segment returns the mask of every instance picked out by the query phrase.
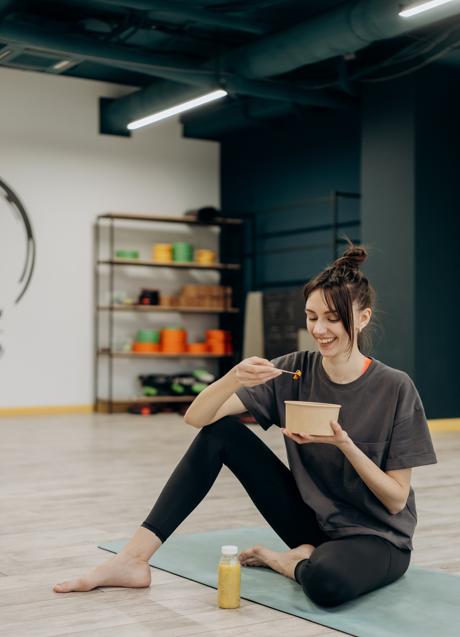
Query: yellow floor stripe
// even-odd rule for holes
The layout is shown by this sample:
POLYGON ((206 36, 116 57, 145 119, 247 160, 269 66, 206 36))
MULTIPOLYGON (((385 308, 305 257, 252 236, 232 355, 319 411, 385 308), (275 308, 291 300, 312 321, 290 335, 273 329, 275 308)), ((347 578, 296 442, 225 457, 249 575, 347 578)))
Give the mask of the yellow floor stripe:
MULTIPOLYGON (((0 408, 0 417, 17 416, 51 415, 68 414, 89 414, 93 412, 93 406, 88 404, 78 405, 52 405, 44 406, 16 407, 0 408)), ((460 431, 460 418, 451 418, 447 419, 433 419, 428 421, 430 431, 435 432, 441 432, 460 431)))
POLYGON ((16 407, 0 408, 0 417, 13 416, 23 416, 63 414, 88 414, 93 412, 93 405, 54 405, 42 406, 20 407, 16 407))
POLYGON ((434 419, 428 421, 430 431, 435 432, 460 431, 460 418, 451 418, 449 419, 434 419))

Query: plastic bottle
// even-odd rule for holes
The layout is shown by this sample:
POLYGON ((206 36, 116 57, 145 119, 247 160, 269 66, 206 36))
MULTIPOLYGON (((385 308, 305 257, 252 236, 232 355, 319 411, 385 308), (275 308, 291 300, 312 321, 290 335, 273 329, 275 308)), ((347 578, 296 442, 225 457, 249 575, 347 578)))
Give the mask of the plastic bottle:
POLYGON ((218 606, 225 609, 238 608, 240 605, 240 592, 241 570, 240 562, 237 557, 238 547, 233 545, 226 545, 221 547, 221 555, 218 568, 218 606))

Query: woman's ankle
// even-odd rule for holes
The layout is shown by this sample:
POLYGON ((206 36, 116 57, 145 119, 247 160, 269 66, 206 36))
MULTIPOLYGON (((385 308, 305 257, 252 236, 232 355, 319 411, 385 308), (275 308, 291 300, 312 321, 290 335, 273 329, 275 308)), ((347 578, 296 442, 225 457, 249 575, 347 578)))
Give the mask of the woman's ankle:
POLYGON ((125 547, 120 551, 119 555, 145 562, 147 563, 151 557, 161 545, 162 543, 156 534, 144 527, 140 527, 134 534, 125 547))

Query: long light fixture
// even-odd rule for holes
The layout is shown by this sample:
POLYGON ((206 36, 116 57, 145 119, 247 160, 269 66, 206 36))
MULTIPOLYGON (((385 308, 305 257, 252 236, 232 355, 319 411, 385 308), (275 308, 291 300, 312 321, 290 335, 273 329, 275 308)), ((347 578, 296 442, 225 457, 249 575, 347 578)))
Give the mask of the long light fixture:
POLYGON ((2 60, 8 57, 12 52, 10 49, 6 49, 1 52, 0 53, 0 60, 2 60))
POLYGON ((226 90, 220 89, 167 109, 132 122, 127 125, 128 130, 134 130, 151 124, 197 107, 224 97, 228 94, 226 90))
POLYGON ((430 10, 456 0, 429 0, 424 2, 418 3, 407 8, 399 12, 398 16, 405 17, 411 17, 423 12, 430 10))
POLYGON ((61 70, 66 69, 74 63, 70 60, 62 60, 52 65, 52 69, 55 70, 61 70))

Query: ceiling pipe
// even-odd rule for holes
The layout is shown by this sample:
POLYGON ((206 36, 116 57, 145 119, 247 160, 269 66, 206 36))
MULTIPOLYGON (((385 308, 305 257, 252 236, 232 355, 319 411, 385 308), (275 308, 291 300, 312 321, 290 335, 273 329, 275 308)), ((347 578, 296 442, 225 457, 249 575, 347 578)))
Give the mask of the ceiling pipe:
POLYGON ((246 77, 263 77, 283 74, 305 65, 311 64, 359 50, 374 42, 401 35, 460 13, 460 4, 456 2, 444 5, 430 12, 422 13, 408 20, 398 16, 402 4, 400 0, 355 0, 298 25, 231 52, 221 61, 227 70, 243 69, 246 77))
POLYGON ((189 113, 181 118, 184 136, 196 139, 221 140, 235 132, 243 129, 256 127, 260 128, 273 127, 273 121, 284 118, 301 117, 303 107, 291 103, 262 100, 252 98, 248 100, 235 100, 225 103, 214 104, 212 111, 212 117, 206 117, 201 110, 189 113))
POLYGON ((201 25, 206 25, 220 27, 241 32, 245 32, 257 35, 263 35, 270 31, 269 27, 260 23, 251 22, 241 18, 235 17, 209 9, 204 9, 194 8, 183 2, 179 2, 172 0, 93 0, 93 4, 100 4, 110 6, 117 6, 147 12, 148 17, 155 19, 155 17, 165 16, 175 22, 183 20, 191 21, 201 25))
MULTIPOLYGON (((0 38, 10 44, 26 46, 38 51, 52 53, 67 59, 78 58, 78 62, 84 60, 171 80, 168 82, 156 81, 146 89, 136 107, 130 114, 130 120, 139 119, 146 114, 142 112, 152 100, 162 109, 175 105, 178 99, 182 102, 197 97, 205 92, 216 89, 217 75, 215 70, 199 65, 190 64, 186 59, 171 62, 170 55, 139 53, 128 48, 101 43, 82 36, 59 35, 37 27, 9 21, 0 24, 0 38)), ((343 108, 352 105, 352 100, 348 96, 309 90, 305 87, 288 83, 269 80, 249 80, 235 74, 225 74, 226 89, 233 93, 309 105, 323 106, 333 108, 343 108)), ((116 108, 109 107, 115 101, 104 101, 104 131, 108 131, 112 128, 118 133, 128 122, 119 123, 123 113, 119 115, 116 108)))
POLYGON ((248 79, 242 76, 232 75, 228 75, 223 78, 222 84, 223 88, 231 94, 244 95, 272 100, 283 101, 306 106, 313 106, 326 107, 335 109, 349 108, 357 104, 355 98, 340 92, 314 90, 295 83, 285 82, 267 79, 248 79))
MULTIPOLYGON (((157 77, 163 77, 167 79, 178 79, 186 74, 192 74, 201 70, 200 65, 193 65, 185 56, 172 59, 171 54, 165 54, 137 52, 131 48, 118 46, 100 42, 85 36, 63 34, 27 24, 9 20, 0 23, 0 40, 10 44, 14 44, 44 52, 53 53, 66 58, 75 56, 93 62, 141 72, 149 72, 157 77)), ((209 70, 205 73, 209 76, 209 70)))
MULTIPOLYGON (((133 94, 140 98, 131 104, 128 111, 121 99, 102 99, 101 104, 100 122, 101 126, 101 132, 105 134, 127 135, 127 124, 148 115, 196 98, 216 89, 216 82, 213 80, 199 87, 158 80, 143 90, 133 94), (155 104, 154 110, 151 104, 155 104)), ((276 113, 278 108, 285 113, 295 105, 320 107, 332 109, 342 108, 351 108, 354 104, 354 100, 348 96, 344 95, 308 90, 303 91, 295 86, 291 89, 288 85, 281 90, 275 82, 276 88, 270 87, 262 81, 252 80, 248 81, 243 78, 237 78, 225 83, 225 89, 232 95, 256 96, 271 101, 265 106, 266 113, 276 113)))
POLYGON ((135 99, 129 101, 125 98, 103 101, 101 107, 101 133, 121 135, 130 122, 190 100, 221 87, 228 91, 230 95, 240 95, 253 96, 279 102, 309 106, 332 108, 351 108, 356 101, 348 95, 323 91, 303 90, 297 86, 275 82, 271 83, 257 80, 249 80, 239 77, 234 77, 220 84, 214 79, 209 79, 206 83, 202 83, 199 88, 162 80, 155 82, 144 89, 131 94, 135 99))
POLYGON ((78 36, 62 36, 32 27, 6 21, 0 24, 0 39, 45 51, 59 53, 66 57, 73 55, 104 64, 151 74, 157 77, 169 78, 173 82, 155 81, 153 85, 104 106, 102 118, 107 124, 106 129, 121 130, 128 122, 202 94, 202 90, 191 90, 190 86, 212 91, 220 85, 232 92, 274 99, 288 100, 302 104, 317 104, 325 106, 342 106, 350 103, 349 98, 328 94, 261 78, 293 70, 298 67, 363 48, 373 41, 400 34, 460 12, 459 3, 440 7, 436 13, 423 13, 409 21, 399 17, 400 2, 393 0, 357 0, 307 22, 226 54, 220 58, 195 67, 184 60, 182 69, 166 55, 150 54, 146 65, 145 53, 137 53, 127 48, 104 44, 78 36), (222 72, 219 80, 217 68, 222 72))
MULTIPOLYGON (((218 60, 212 60, 201 67, 207 69, 220 68, 224 73, 229 71, 249 79, 268 77, 288 72, 303 66, 359 50, 376 41, 397 36, 460 13, 460 2, 442 6, 435 12, 422 13, 408 21, 398 15, 402 5, 399 0, 354 0, 335 9, 324 13, 306 22, 225 54, 218 60)), ((152 91, 149 87, 115 101, 108 106, 104 116, 121 126, 126 125, 134 113, 137 119, 164 107, 162 102, 168 95, 168 83, 164 81, 161 85, 160 99, 156 99, 158 83, 152 91)), ((214 88, 222 87, 227 89, 225 81, 215 83, 214 88)), ((174 99, 180 102, 185 101, 179 94, 175 90, 174 99)))

